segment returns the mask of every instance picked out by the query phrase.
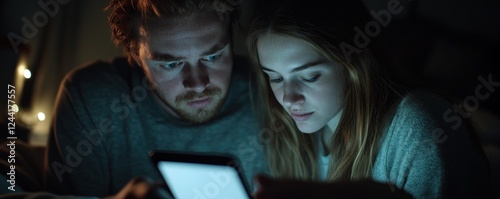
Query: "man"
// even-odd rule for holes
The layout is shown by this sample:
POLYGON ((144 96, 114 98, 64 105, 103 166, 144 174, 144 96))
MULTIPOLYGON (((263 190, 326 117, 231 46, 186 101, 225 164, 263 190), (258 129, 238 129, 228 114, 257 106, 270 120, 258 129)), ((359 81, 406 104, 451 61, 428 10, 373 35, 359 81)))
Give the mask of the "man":
POLYGON ((129 59, 118 58, 109 62, 98 62, 77 69, 68 74, 61 86, 56 104, 56 113, 52 127, 48 147, 48 159, 46 166, 46 185, 53 193, 103 197, 113 195, 124 196, 137 188, 151 186, 148 180, 134 178, 143 177, 154 182, 161 182, 161 178, 147 155, 152 150, 163 150, 230 153, 239 158, 248 181, 254 174, 268 171, 258 142, 259 129, 251 110, 246 69, 241 58, 233 57, 231 35, 232 25, 235 21, 238 2, 217 0, 168 0, 160 1, 138 0, 112 0, 106 9, 112 10, 109 19, 115 43, 122 44, 129 59))

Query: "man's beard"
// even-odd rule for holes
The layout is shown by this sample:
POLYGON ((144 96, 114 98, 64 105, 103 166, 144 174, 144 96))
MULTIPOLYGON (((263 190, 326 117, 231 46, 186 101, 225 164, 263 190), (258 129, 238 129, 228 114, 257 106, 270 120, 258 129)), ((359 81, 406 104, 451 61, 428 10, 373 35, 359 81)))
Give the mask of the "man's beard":
POLYGON ((162 102, 174 112, 183 119, 191 122, 198 123, 202 123, 208 121, 216 116, 223 104, 228 93, 223 93, 220 88, 208 88, 200 93, 194 91, 190 91, 182 95, 176 97, 174 104, 168 102, 160 93, 157 89, 153 89, 162 102), (211 98, 212 102, 210 103, 215 103, 215 105, 210 105, 209 107, 199 108, 185 108, 188 106, 185 104, 195 99, 199 99, 201 98, 211 98))

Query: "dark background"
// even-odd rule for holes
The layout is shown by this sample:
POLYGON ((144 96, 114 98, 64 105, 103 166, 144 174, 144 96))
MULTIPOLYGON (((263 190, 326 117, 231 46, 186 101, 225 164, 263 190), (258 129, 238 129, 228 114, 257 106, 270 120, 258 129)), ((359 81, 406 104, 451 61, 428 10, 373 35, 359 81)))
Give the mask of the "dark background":
MULTIPOLYGON (((0 4, 0 50, 1 70, 0 85, 5 87, 9 84, 16 86, 16 102, 21 110, 16 116, 16 128, 19 137, 27 140, 34 145, 45 145, 54 102, 59 85, 64 75, 73 68, 98 59, 109 59, 122 53, 121 48, 112 44, 110 31, 107 21, 107 12, 102 11, 108 0, 60 0, 61 4, 55 0, 2 0, 0 4), (39 27, 35 25, 37 32, 32 34, 25 45, 20 46, 21 50, 16 53, 7 35, 14 34, 24 37, 22 30, 26 24, 23 18, 32 23, 34 15, 41 15, 49 16, 45 20, 39 17, 39 27), (25 80, 16 68, 21 59, 26 61, 26 67, 32 72, 32 78, 25 80), (40 7, 39 2, 55 2, 58 9, 51 5, 52 14, 40 7), (44 112, 47 118, 39 122, 35 115, 39 112, 44 112)), ((401 3, 403 12, 392 16, 389 25, 381 29, 381 34, 375 37, 385 42, 386 47, 380 50, 386 59, 391 72, 399 83, 412 87, 427 87, 447 91, 459 99, 465 99, 469 96, 475 97, 475 89, 481 84, 477 77, 492 78, 494 82, 500 82, 500 2, 493 0, 457 0, 453 1, 437 0, 393 0, 401 3)), ((483 100, 478 101, 479 108, 471 113, 472 117, 480 126, 479 132, 485 148, 497 167, 499 167, 500 151, 500 85, 490 90, 490 96, 483 100)), ((378 11, 387 9, 388 0, 363 0, 368 10, 378 11)), ((244 0, 242 4, 242 24, 246 24, 254 3, 252 0, 244 0)), ((237 32, 235 38, 235 53, 245 54, 241 34, 237 32)), ((7 112, 7 88, 0 92, 1 111, 7 112)), ((3 114, 0 118, 4 122, 7 115, 3 114)), ((481 94, 487 90, 482 89, 481 94)))

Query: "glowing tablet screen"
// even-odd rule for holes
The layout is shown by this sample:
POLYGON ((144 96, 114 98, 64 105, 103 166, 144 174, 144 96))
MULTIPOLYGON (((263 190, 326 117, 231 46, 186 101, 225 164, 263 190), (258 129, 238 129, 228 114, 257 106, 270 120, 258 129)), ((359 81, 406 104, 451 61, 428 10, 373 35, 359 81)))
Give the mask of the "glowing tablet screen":
POLYGON ((167 185, 175 198, 184 199, 209 199, 213 198, 224 199, 250 199, 244 185, 239 176, 237 170, 233 167, 226 165, 205 164, 199 163, 178 162, 164 161, 159 161, 157 165, 160 172, 167 184, 167 185))

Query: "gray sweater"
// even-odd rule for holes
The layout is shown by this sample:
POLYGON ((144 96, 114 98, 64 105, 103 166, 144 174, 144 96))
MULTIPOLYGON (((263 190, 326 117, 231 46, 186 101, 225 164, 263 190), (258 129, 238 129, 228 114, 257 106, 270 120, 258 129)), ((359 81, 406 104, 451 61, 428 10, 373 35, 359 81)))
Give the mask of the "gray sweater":
MULTIPOLYGON (((450 115, 445 114, 448 109, 452 110, 452 105, 442 97, 427 91, 417 90, 410 93, 402 99, 395 110, 394 116, 385 130, 380 142, 380 149, 373 166, 372 179, 378 182, 387 183, 388 188, 393 191, 397 189, 403 190, 418 199, 437 198, 474 198, 478 195, 488 195, 489 188, 487 167, 480 150, 474 141, 473 133, 467 127, 464 120, 459 126, 456 119, 448 123, 450 115)), ((330 156, 319 153, 319 162, 322 179, 326 178, 330 156)))
POLYGON ((475 198, 480 195, 488 195, 489 187, 488 167, 473 134, 464 119, 461 123, 449 119, 454 114, 448 114, 453 108, 452 104, 435 94, 424 91, 416 91, 411 93, 401 101, 391 122, 387 129, 385 136, 381 139, 381 148, 375 161, 373 171, 373 180, 390 183, 407 192, 416 198, 475 198))
POLYGON ((258 140, 259 127, 250 105, 248 74, 241 60, 235 59, 231 84, 228 97, 219 114, 213 120, 203 124, 195 124, 178 119, 167 113, 152 96, 153 92, 149 88, 141 69, 129 66, 124 58, 106 62, 97 62, 75 70, 66 77, 59 92, 54 121, 51 131, 48 148, 47 183, 48 188, 56 193, 83 196, 106 196, 117 193, 132 177, 144 176, 160 182, 161 178, 147 153, 152 150, 166 150, 196 152, 228 153, 238 158, 241 164, 249 185, 253 176, 258 173, 269 173, 258 140))

